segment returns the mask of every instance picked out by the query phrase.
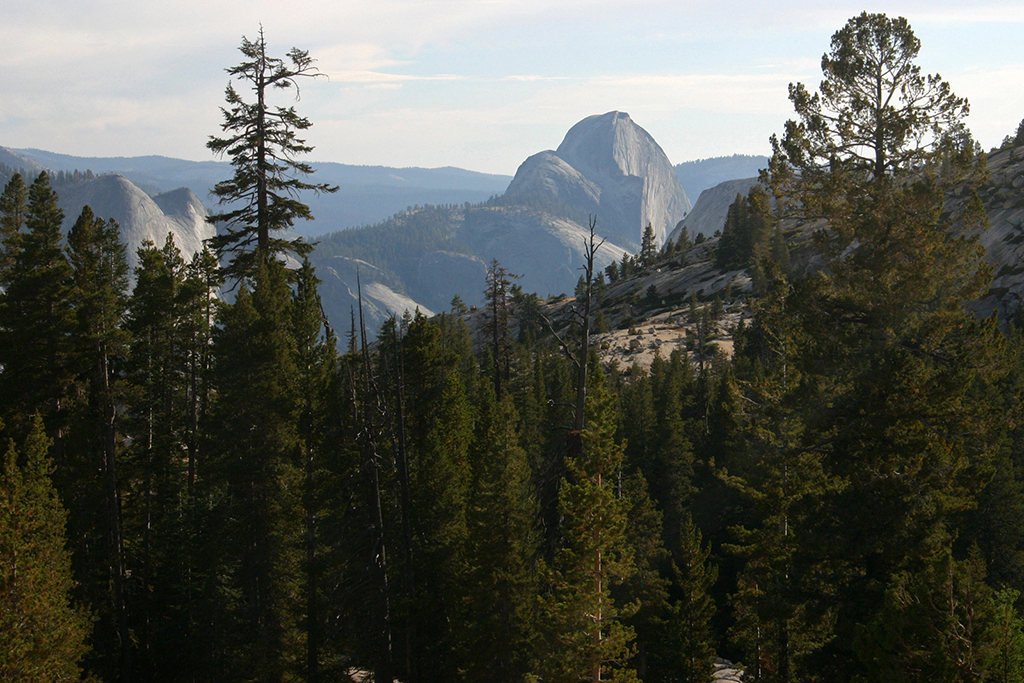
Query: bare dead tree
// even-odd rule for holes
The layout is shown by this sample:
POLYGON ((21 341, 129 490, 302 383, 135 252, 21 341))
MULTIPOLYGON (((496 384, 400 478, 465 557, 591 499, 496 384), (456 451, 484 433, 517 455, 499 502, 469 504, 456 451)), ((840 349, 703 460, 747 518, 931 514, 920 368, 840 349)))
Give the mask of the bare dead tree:
POLYGON ((379 390, 373 376, 364 320, 361 287, 357 272, 357 283, 362 366, 363 414, 357 439, 363 452, 364 464, 371 509, 371 581, 377 594, 372 607, 372 617, 376 648, 374 666, 375 680, 392 681, 392 644, 389 585, 387 575, 387 561, 381 493, 380 474, 380 457, 376 450, 380 439, 382 409, 379 390))
POLYGON ((581 302, 578 297, 570 312, 572 324, 578 326, 580 333, 577 348, 573 349, 568 341, 556 332, 550 321, 542 314, 542 320, 576 370, 576 394, 574 404, 574 420, 571 430, 579 439, 585 427, 585 413, 587 374, 587 362, 589 353, 591 317, 593 294, 595 255, 605 242, 602 237, 599 242, 596 233, 596 216, 591 216, 589 222, 589 236, 584 242, 585 263, 583 267, 585 285, 581 302))

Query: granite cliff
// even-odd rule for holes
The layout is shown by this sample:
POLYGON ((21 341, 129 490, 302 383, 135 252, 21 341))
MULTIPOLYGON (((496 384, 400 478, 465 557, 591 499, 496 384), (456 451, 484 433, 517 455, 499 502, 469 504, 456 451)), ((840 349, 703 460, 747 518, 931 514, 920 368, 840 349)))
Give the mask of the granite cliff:
MULTIPOLYGON (((514 276, 523 290, 546 296, 573 292, 585 261, 584 245, 589 233, 589 217, 596 217, 596 233, 605 241, 594 263, 599 270, 638 249, 644 227, 650 222, 660 244, 691 207, 674 168, 652 137, 621 111, 585 118, 570 129, 557 150, 542 151, 524 160, 504 195, 479 204, 414 207, 367 228, 324 236, 313 258, 318 268, 328 268, 339 300, 324 302, 331 318, 346 316, 355 290, 356 268, 342 263, 357 264, 362 283, 377 282, 405 299, 383 297, 397 305, 434 311, 446 309, 456 294, 470 305, 482 303, 486 265, 496 260, 514 276)), ((380 323, 380 314, 402 314, 402 310, 377 305, 368 315, 368 325, 380 323)))
POLYGON ((625 113, 614 111, 589 117, 572 126, 556 150, 540 152, 522 163, 506 193, 506 197, 524 202, 549 201, 570 207, 579 214, 598 216, 600 233, 615 242, 634 249, 639 245, 644 227, 650 222, 659 245, 692 207, 674 168, 657 142, 625 113))
POLYGON ((191 190, 183 188, 151 197, 121 175, 111 174, 99 176, 92 180, 59 188, 59 206, 65 213, 64 230, 71 227, 85 205, 89 205, 95 214, 104 219, 113 218, 119 224, 123 241, 126 245, 129 265, 133 270, 137 262, 137 251, 147 239, 159 247, 163 246, 168 234, 172 234, 176 245, 181 251, 184 259, 188 261, 196 251, 201 250, 204 240, 216 234, 213 226, 206 221, 207 212, 202 203, 191 190))

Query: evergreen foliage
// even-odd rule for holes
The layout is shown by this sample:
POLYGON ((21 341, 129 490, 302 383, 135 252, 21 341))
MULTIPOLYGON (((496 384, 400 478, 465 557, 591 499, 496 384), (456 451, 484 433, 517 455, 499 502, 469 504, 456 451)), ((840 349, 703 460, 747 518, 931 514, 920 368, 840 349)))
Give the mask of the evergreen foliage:
POLYGON ((620 619, 638 610, 639 604, 618 605, 612 598, 611 589, 635 573, 634 556, 629 550, 626 534, 630 502, 616 495, 616 479, 624 457, 623 447, 614 441, 615 428, 613 398, 598 375, 590 397, 593 412, 584 436, 584 452, 565 461, 569 476, 562 483, 558 505, 565 519, 562 529, 566 542, 555 557, 549 578, 550 590, 543 599, 542 615, 550 634, 537 671, 546 681, 636 681, 636 672, 628 665, 633 653, 634 630, 620 619))
POLYGON ((637 258, 644 269, 650 269, 658 255, 658 251, 655 234, 652 226, 649 222, 642 233, 641 248, 637 258))
MULTIPOLYGON (((19 223, 17 200, 11 213, 5 209, 5 219, 11 226, 4 245, 5 252, 12 260, 10 267, 4 270, 0 282, 6 292, 0 305, 0 362, 5 370, 0 375, 0 392, 6 424, 18 434, 25 435, 31 426, 32 415, 39 411, 50 433, 57 438, 58 454, 55 458, 60 462, 61 437, 66 429, 73 394, 72 381, 75 372, 73 336, 75 325, 72 303, 72 271, 62 246, 61 225, 64 213, 57 207, 57 196, 50 186, 47 174, 41 173, 28 189, 23 230, 15 232, 12 228, 19 223)), ((16 177, 9 184, 14 195, 18 194, 16 177)))
POLYGON ((73 584, 70 555, 65 546, 65 511, 49 479, 54 465, 47 454, 51 442, 45 435, 41 420, 36 417, 29 435, 19 450, 10 439, 0 479, 0 633, 4 634, 0 654, 0 679, 38 683, 80 680, 79 662, 86 652, 90 621, 86 612, 71 602, 73 584))
POLYGON ((255 42, 243 37, 240 49, 245 61, 225 71, 252 88, 256 101, 246 102, 230 82, 226 89, 226 108, 222 108, 226 137, 210 137, 207 147, 217 154, 229 154, 234 171, 233 177, 216 185, 212 192, 220 202, 238 206, 225 212, 209 216, 209 221, 221 224, 219 234, 209 241, 219 255, 232 254, 232 260, 226 271, 233 277, 253 276, 258 261, 283 252, 305 254, 312 248, 301 241, 275 236, 293 225, 295 219, 313 219, 309 207, 296 199, 300 191, 333 192, 338 188, 323 184, 313 184, 300 179, 313 173, 311 165, 296 160, 296 156, 313 150, 296 134, 312 126, 307 118, 299 116, 294 107, 271 107, 266 99, 274 89, 293 89, 298 100, 300 78, 316 78, 320 73, 306 51, 294 48, 286 54, 289 61, 269 56, 262 26, 255 42))

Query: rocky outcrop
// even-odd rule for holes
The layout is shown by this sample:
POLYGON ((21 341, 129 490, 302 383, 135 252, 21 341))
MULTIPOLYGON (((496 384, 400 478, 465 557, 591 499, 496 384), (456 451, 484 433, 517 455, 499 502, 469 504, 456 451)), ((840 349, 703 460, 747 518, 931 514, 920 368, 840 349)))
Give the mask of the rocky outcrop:
MULTIPOLYGON (((989 221, 989 228, 978 233, 979 240, 985 247, 987 260, 991 263, 994 277, 989 293, 981 299, 972 303, 970 307, 983 316, 996 310, 1003 319, 1020 317, 1024 312, 1024 144, 991 153, 988 162, 990 176, 989 183, 978 192, 984 204, 989 221)), ((946 210, 957 211, 957 205, 967 200, 966 194, 961 192, 947 202, 946 210)))
POLYGON ((725 222, 729 206, 735 201, 738 194, 746 196, 751 188, 759 181, 757 177, 725 181, 714 187, 703 191, 691 211, 670 233, 669 239, 677 242, 681 233, 682 227, 686 227, 691 238, 703 233, 706 237, 712 236, 717 230, 721 230, 725 222))
POLYGON ((582 214, 596 214, 601 207, 601 188, 587 178, 552 151, 543 151, 530 157, 521 164, 517 173, 509 187, 506 195, 528 199, 540 197, 553 200, 554 205, 582 214))
POLYGON ((659 243, 663 243, 668 234, 690 209, 691 205, 675 171, 662 149, 646 131, 631 120, 627 113, 614 112, 585 118, 570 129, 556 151, 542 152, 527 159, 520 167, 506 193, 506 198, 518 198, 528 204, 560 204, 598 217, 599 233, 635 250, 641 239, 644 227, 651 223, 659 243))
POLYGON ((90 181, 63 187, 59 189, 59 206, 65 213, 64 228, 69 229, 87 204, 99 218, 116 220, 120 227, 122 239, 126 245, 129 264, 133 270, 137 264, 137 251, 147 239, 159 247, 163 247, 168 234, 172 234, 175 242, 187 262, 197 250, 201 250, 203 241, 215 235, 215 229, 206 220, 207 212, 200 200, 190 190, 183 188, 152 198, 124 177, 116 174, 101 175, 90 181))

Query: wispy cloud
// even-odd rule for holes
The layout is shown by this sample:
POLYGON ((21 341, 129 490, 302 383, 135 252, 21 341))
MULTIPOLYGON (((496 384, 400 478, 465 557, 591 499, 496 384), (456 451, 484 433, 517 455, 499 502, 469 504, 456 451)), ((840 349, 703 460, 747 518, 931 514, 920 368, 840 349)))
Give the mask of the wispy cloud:
MULTIPOLYGON (((315 122, 309 138, 323 160, 402 165, 454 165, 509 174, 526 155, 557 145, 566 129, 581 117, 614 109, 625 110, 652 133, 674 160, 725 153, 760 151, 791 113, 785 87, 793 80, 817 85, 820 59, 833 32, 863 8, 861 1, 778 0, 768 5, 750 0, 630 0, 447 0, 440 2, 417 0, 225 0, 178 0, 171 6, 134 0, 38 0, 5 5, 0 37, 0 145, 48 148, 82 155, 155 153, 206 159, 205 138, 218 128, 227 67, 237 62, 240 36, 254 37, 261 21, 273 52, 283 55, 292 45, 308 49, 329 79, 305 86, 300 110, 315 122)), ((907 16, 923 38, 934 36, 943 43, 926 54, 973 107, 971 126, 984 145, 1016 124, 1024 114, 1020 41, 1007 39, 1024 20, 1024 1, 893 0, 884 11, 907 16)))

